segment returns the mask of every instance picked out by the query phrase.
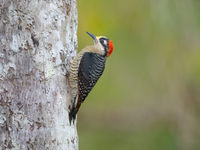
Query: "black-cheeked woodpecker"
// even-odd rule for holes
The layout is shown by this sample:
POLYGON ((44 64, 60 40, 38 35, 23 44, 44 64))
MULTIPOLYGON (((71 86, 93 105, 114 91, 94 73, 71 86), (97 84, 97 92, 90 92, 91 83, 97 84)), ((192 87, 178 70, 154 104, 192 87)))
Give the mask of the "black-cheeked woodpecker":
POLYGON ((107 56, 110 56, 113 51, 113 42, 106 37, 102 36, 96 36, 88 32, 87 33, 93 38, 94 42, 94 45, 88 46, 81 50, 71 63, 69 74, 69 84, 71 91, 71 101, 72 105, 70 109, 69 115, 69 119, 70 123, 75 120, 76 116, 81 104, 85 99, 88 95, 102 74, 104 70, 107 56))

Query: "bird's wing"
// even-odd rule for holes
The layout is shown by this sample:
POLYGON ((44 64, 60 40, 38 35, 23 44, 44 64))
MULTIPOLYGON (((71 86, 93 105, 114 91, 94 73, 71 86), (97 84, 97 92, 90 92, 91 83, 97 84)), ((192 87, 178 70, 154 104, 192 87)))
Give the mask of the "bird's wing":
POLYGON ((79 96, 79 100, 80 102, 84 101, 84 100, 87 96, 98 80, 102 74, 104 70, 105 66, 106 58, 103 56, 102 55, 90 52, 86 52, 82 57, 81 61, 80 62, 78 73, 78 77, 79 81, 78 80, 79 96))

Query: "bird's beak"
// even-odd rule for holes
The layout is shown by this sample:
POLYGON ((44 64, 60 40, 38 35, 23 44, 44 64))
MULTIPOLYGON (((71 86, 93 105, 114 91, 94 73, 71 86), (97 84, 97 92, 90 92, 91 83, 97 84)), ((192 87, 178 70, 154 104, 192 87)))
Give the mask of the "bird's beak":
POLYGON ((92 34, 88 32, 86 32, 87 34, 91 36, 94 40, 95 43, 98 41, 95 35, 92 34))

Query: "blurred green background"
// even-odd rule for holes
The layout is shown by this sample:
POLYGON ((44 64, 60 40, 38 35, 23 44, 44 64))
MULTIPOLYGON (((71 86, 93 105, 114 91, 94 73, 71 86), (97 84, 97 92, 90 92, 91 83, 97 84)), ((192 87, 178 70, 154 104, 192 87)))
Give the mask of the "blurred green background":
POLYGON ((78 34, 79 50, 89 44, 93 44, 92 39, 84 32, 88 31, 96 35, 104 35, 110 38, 114 44, 114 52, 107 60, 106 68, 104 73, 100 80, 81 107, 78 117, 78 129, 80 145, 80 150, 200 150, 200 44, 200 0, 77 0, 78 14, 78 34))

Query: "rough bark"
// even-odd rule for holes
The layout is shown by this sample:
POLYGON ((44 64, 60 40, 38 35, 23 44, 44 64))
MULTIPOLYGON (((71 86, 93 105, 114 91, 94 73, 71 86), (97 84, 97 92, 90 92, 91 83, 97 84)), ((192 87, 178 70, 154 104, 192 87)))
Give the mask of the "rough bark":
POLYGON ((29 150, 78 150, 78 141, 76 125, 69 125, 68 115, 69 99, 69 91, 66 78, 67 71, 62 64, 64 59, 68 68, 72 58, 76 55, 77 43, 77 38, 76 34, 77 28, 77 19, 76 0, 71 0, 0 0, 0 149, 29 150))

